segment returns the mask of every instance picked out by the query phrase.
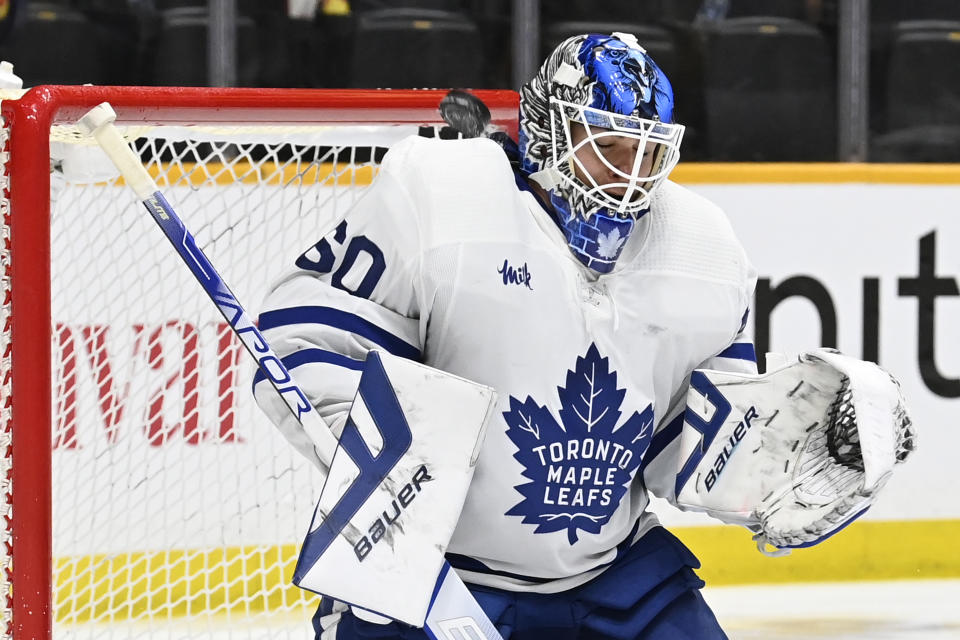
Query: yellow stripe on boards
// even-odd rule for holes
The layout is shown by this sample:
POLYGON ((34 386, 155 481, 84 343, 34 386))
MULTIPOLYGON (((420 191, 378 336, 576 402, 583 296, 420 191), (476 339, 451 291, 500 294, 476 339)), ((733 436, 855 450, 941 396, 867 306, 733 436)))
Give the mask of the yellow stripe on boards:
POLYGON ((157 619, 228 613, 239 616, 317 604, 319 597, 290 584, 299 550, 293 544, 273 547, 234 547, 209 550, 180 550, 161 552, 123 553, 56 559, 54 602, 56 621, 66 624, 141 619, 157 619))
POLYGON ((836 184, 841 183, 918 184, 960 184, 960 164, 880 164, 858 163, 681 163, 671 174, 670 179, 681 184, 804 183, 836 184))
MULTIPOLYGON (((836 184, 851 183, 947 185, 960 183, 960 164, 891 164, 835 163, 682 163, 671 173, 671 179, 681 184, 777 184, 836 184)), ((192 186, 264 183, 271 186, 309 185, 368 186, 379 168, 369 165, 357 167, 348 163, 287 163, 238 161, 232 164, 218 163, 165 163, 148 165, 148 171, 161 187, 188 184, 192 186)))
MULTIPOLYGON (((147 170, 161 188, 172 186, 222 186, 236 184, 279 186, 369 186, 378 169, 372 165, 357 166, 346 163, 288 163, 278 164, 274 162, 252 163, 248 161, 239 161, 231 164, 213 163, 165 163, 148 165, 147 170)), ((126 184, 120 177, 116 184, 126 184)))
MULTIPOLYGON (((229 613, 234 616, 317 606, 318 597, 290 584, 297 556, 296 544, 271 547, 236 547, 208 550, 106 554, 56 560, 55 607, 57 621, 62 623, 178 617, 229 613)), ((960 520, 928 520, 924 521, 857 522, 815 547, 794 550, 788 557, 772 558, 759 554, 748 530, 736 526, 682 527, 670 529, 701 559, 700 576, 710 585, 801 582, 960 578, 960 520)))
POLYGON ((700 559, 702 567, 697 573, 710 585, 726 585, 764 583, 918 579, 960 578, 960 520, 923 520, 919 521, 858 521, 816 546, 793 550, 789 556, 777 558, 767 557, 758 551, 749 531, 735 526, 684 527, 671 529, 700 559))

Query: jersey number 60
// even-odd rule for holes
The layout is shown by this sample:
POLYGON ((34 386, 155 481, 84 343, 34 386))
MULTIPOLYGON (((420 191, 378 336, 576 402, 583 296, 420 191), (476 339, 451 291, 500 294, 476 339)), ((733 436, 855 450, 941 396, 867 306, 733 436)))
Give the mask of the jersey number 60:
MULTIPOLYGON (((322 239, 296 259, 296 267, 322 274, 333 272, 330 282, 332 286, 358 297, 369 298, 386 269, 386 261, 382 250, 365 235, 352 236, 344 249, 338 268, 334 269, 337 258, 334 248, 326 238, 322 239), (365 273, 351 273, 361 255, 366 255, 367 259, 360 263, 368 262, 365 273), (352 288, 348 285, 358 283, 352 288)), ((330 236, 335 244, 342 247, 346 239, 347 221, 342 221, 330 236)))

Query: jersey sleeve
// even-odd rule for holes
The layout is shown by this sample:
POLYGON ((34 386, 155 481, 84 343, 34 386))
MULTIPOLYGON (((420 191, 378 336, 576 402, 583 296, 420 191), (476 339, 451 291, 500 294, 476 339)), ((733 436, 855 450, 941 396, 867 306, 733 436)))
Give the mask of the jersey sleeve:
POLYGON ((703 362, 698 368, 750 374, 758 374, 757 361, 755 348, 752 338, 747 334, 746 329, 749 316, 749 308, 744 313, 738 333, 731 343, 719 353, 703 362))
MULTIPOLYGON (((362 364, 369 350, 376 349, 420 361, 422 344, 420 320, 420 265, 421 255, 419 221, 407 184, 409 145, 401 143, 386 155, 380 173, 348 213, 330 230, 295 259, 294 268, 274 284, 267 296, 258 319, 259 329, 326 422, 338 436, 358 386, 362 364)), ((300 426, 260 370, 254 376, 253 390, 257 403, 297 449, 304 449, 300 426)), ((312 459, 311 450, 300 451, 312 459)))
MULTIPOLYGON (((655 495, 675 505, 676 494, 675 490, 677 473, 680 468, 680 440, 690 380, 689 374, 672 397, 670 407, 654 435, 644 457, 643 476, 647 488, 655 495)), ((757 278, 755 269, 747 262, 748 267, 741 293, 741 299, 744 310, 738 333, 723 350, 708 358, 694 369, 708 369, 756 375, 758 370, 754 344, 747 331, 748 320, 750 315, 749 301, 752 300, 757 278)))

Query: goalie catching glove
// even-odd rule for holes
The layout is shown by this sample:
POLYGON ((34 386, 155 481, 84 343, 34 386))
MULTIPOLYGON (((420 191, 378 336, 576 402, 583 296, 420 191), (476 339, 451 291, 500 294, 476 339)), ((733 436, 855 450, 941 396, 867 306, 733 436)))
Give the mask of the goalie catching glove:
POLYGON ((761 376, 706 370, 693 371, 681 435, 679 465, 675 491, 678 507, 702 511, 725 522, 743 525, 755 532, 759 549, 768 554, 767 544, 780 548, 809 547, 832 535, 866 511, 888 479, 895 464, 903 462, 916 446, 914 433, 897 380, 877 365, 823 349, 804 354, 761 376))

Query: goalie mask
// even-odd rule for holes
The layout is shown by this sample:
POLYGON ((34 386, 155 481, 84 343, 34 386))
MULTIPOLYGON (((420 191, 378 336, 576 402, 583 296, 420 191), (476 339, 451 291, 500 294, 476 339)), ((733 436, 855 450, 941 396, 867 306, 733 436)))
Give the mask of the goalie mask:
POLYGON ((649 209, 651 195, 677 164, 684 127, 673 123, 673 91, 668 79, 631 34, 615 33, 611 35, 581 35, 568 38, 554 50, 531 81, 520 92, 520 150, 523 171, 547 191, 561 227, 574 254, 587 266, 601 274, 611 271, 638 219, 649 209))

